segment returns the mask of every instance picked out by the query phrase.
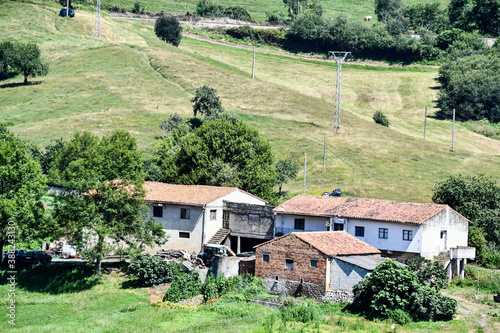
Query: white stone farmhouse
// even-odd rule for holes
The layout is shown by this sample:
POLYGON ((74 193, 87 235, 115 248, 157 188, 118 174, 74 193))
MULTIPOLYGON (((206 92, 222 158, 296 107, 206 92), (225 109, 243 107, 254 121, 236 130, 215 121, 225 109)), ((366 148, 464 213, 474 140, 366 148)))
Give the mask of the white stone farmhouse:
POLYGON ((468 232, 468 220, 446 205, 427 203, 413 203, 383 200, 325 196, 299 195, 285 202, 274 209, 275 219, 274 235, 278 236, 292 232, 311 231, 343 230, 378 249, 387 256, 406 258, 417 255, 431 259, 435 256, 454 248, 467 246, 468 232))
POLYGON ((150 214, 158 221, 169 236, 169 241, 162 247, 170 249, 181 249, 198 253, 204 244, 208 244, 218 231, 227 237, 229 233, 228 227, 224 225, 224 216, 229 214, 224 208, 224 201, 264 206, 266 201, 251 194, 235 187, 228 187, 193 185, 178 185, 147 181, 143 184, 146 191, 145 201, 150 205, 150 214))

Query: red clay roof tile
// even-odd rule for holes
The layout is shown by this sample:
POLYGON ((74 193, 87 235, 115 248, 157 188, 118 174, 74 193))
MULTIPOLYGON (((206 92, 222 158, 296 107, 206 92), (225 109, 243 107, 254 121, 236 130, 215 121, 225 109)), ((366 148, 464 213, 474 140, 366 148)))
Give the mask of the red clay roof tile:
POLYGON ((353 198, 341 197, 333 197, 306 195, 299 195, 285 202, 274 209, 273 212, 294 214, 328 216, 354 218, 405 223, 420 224, 445 209, 447 205, 427 203, 413 203, 374 199, 353 198))

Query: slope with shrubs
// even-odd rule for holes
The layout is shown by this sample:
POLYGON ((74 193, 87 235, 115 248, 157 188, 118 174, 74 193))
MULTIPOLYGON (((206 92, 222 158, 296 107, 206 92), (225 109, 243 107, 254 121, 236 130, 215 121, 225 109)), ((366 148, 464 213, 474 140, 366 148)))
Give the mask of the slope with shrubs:
MULTIPOLYGON (((101 40, 93 39, 94 13, 79 10, 73 19, 57 17, 58 9, 45 4, 36 5, 2 1, 0 13, 11 19, 0 21, 0 31, 6 40, 37 42, 51 69, 47 77, 36 79, 32 85, 21 87, 22 79, 18 77, 0 82, 2 97, 0 104, 2 120, 14 132, 42 147, 58 137, 69 138, 78 130, 89 130, 99 135, 108 134, 114 129, 127 130, 138 139, 139 148, 152 153, 156 135, 161 135, 160 122, 176 112, 184 116, 192 116, 191 100, 197 88, 207 84, 217 90, 228 113, 248 123, 269 139, 274 153, 279 158, 291 158, 300 163, 307 152, 307 192, 318 193, 341 186, 349 195, 416 201, 430 201, 432 187, 438 181, 445 179, 448 174, 477 171, 497 177, 499 143, 473 133, 460 123, 456 124, 455 153, 449 152, 451 122, 429 118, 427 122, 427 141, 422 141, 424 105, 429 105, 430 116, 434 114, 433 102, 436 96, 437 69, 432 67, 407 67, 371 66, 346 63, 343 68, 342 107, 342 130, 337 135, 332 128, 336 64, 330 61, 314 61, 257 52, 256 79, 251 79, 251 51, 183 37, 178 48, 165 44, 155 36, 150 23, 112 19, 104 13, 101 22, 101 40), (382 111, 391 123, 390 129, 374 124, 371 116, 377 110, 382 111), (327 167, 323 168, 323 139, 327 131, 327 167)), ((300 191, 303 182, 296 180, 284 186, 284 191, 300 191)))

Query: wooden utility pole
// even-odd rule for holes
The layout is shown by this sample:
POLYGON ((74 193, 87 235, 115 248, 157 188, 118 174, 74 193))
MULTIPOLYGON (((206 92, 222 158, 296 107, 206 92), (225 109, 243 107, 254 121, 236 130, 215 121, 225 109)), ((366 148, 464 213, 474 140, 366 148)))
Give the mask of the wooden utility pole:
POLYGON ((453 117, 452 132, 451 149, 451 151, 454 151, 454 140, 455 124, 455 109, 453 109, 453 117))
POLYGON ((323 167, 324 169, 326 166, 326 133, 325 131, 324 138, 324 146, 323 167))
POLYGON ((303 187, 303 194, 307 193, 306 192, 306 154, 305 152, 304 159, 304 170, 303 187))
POLYGON ((67 9, 66 13, 66 17, 70 16, 69 15, 69 0, 67 0, 67 8, 65 9, 67 9))
POLYGON ((255 65, 255 45, 253 48, 253 56, 252 71, 252 79, 254 79, 255 65))
POLYGON ((423 138, 425 141, 426 137, 426 128, 427 112, 427 104, 425 107, 425 111, 424 126, 424 134, 423 138))

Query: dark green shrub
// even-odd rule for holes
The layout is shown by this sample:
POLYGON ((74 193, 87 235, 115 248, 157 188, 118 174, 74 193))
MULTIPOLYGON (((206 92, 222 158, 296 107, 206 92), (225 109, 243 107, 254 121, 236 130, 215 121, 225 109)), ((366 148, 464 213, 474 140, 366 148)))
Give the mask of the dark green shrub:
POLYGON ((218 298, 229 292, 230 288, 230 281, 222 277, 215 278, 211 272, 207 277, 202 287, 203 300, 205 302, 211 299, 218 298))
POLYGON ((165 261, 162 261, 148 254, 141 254, 134 258, 129 265, 127 270, 129 274, 135 277, 140 285, 148 286, 157 285, 165 283, 169 283, 174 279, 176 275, 180 274, 180 265, 176 264, 169 264, 165 261))
POLYGON ((277 12, 275 11, 273 12, 267 12, 267 20, 270 24, 279 25, 283 24, 285 23, 285 19, 277 12))
POLYGON ((412 321, 411 315, 401 309, 396 309, 389 312, 389 319, 393 321, 398 324, 403 325, 407 324, 412 321))
POLYGON ((166 292, 163 298, 163 301, 175 302, 179 302, 181 300, 188 299, 200 294, 202 287, 202 283, 199 277, 199 272, 194 272, 192 276, 186 273, 182 273, 177 275, 166 292))
POLYGON ((389 126, 389 122, 385 115, 380 111, 376 111, 373 116, 373 119, 375 123, 388 127, 389 126))
POLYGON ((410 312, 415 319, 420 320, 445 321, 453 319, 453 317, 456 312, 457 304, 456 300, 452 299, 439 293, 427 286, 422 286, 410 296, 411 300, 410 312))
POLYGON ((203 115, 208 116, 223 112, 224 111, 222 107, 220 99, 217 93, 216 89, 210 87, 206 85, 197 89, 195 96, 191 101, 193 103, 193 111, 195 116, 199 113, 203 115))
POLYGON ((181 39, 182 28, 178 21, 175 17, 167 16, 160 16, 156 21, 154 29, 156 35, 160 39, 175 46, 179 46, 181 39))
POLYGON ((430 287, 438 291, 444 288, 448 285, 448 276, 443 264, 436 261, 434 262, 422 257, 418 257, 420 258, 410 259, 406 261, 407 268, 412 271, 416 274, 420 284, 426 284, 430 287))
POLYGON ((224 7, 208 0, 202 0, 197 3, 196 9, 196 13, 203 17, 225 17, 237 20, 246 21, 252 22, 252 19, 245 7, 239 6, 232 6, 224 7))

